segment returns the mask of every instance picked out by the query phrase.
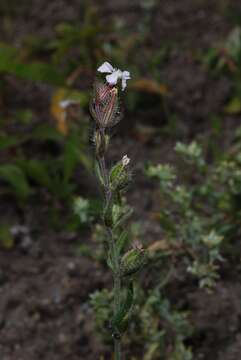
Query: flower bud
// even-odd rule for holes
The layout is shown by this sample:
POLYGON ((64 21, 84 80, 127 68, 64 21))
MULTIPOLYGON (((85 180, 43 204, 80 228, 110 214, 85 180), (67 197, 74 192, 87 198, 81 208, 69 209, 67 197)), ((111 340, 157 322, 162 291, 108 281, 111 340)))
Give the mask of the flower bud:
POLYGON ((123 155, 122 162, 123 167, 127 166, 129 164, 130 160, 130 157, 129 159, 127 155, 125 155, 124 157, 123 155))
POLYGON ((133 274, 140 270, 145 264, 146 260, 146 252, 144 249, 140 248, 134 248, 129 251, 122 257, 120 266, 121 270, 121 276, 125 277, 133 274))
POLYGON ((127 168, 126 168, 130 161, 126 154, 122 159, 123 160, 119 161, 116 165, 115 164, 111 170, 110 175, 110 183, 113 191, 114 190, 121 190, 125 188, 128 184, 131 178, 131 175, 127 168))
POLYGON ((100 103, 105 102, 108 96, 111 89, 111 87, 106 85, 106 84, 101 83, 96 81, 94 84, 94 95, 95 101, 100 103))
POLYGON ((96 154, 97 157, 103 157, 108 147, 109 141, 109 135, 105 134, 102 132, 98 130, 94 132, 94 139, 96 154))
POLYGON ((120 119, 119 115, 118 92, 117 88, 102 84, 96 83, 94 87, 94 98, 90 105, 90 111, 94 120, 99 128, 106 128, 114 126, 120 119))

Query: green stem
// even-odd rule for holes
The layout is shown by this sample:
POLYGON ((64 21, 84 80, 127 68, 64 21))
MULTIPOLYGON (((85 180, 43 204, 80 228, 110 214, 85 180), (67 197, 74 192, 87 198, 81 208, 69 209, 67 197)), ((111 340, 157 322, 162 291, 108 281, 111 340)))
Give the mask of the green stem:
MULTIPOLYGON (((120 308, 121 285, 120 270, 120 259, 113 232, 110 227, 105 227, 108 234, 110 242, 110 249, 113 261, 113 276, 114 286, 113 290, 114 294, 114 316, 117 314, 120 308)), ((105 206, 108 204, 112 197, 112 193, 109 182, 108 174, 105 161, 105 156, 97 159, 99 163, 100 170, 104 181, 105 201, 105 206)), ((116 337, 114 333, 115 338, 114 339, 114 353, 115 355, 114 360, 121 360, 121 341, 117 333, 116 337)))
MULTIPOLYGON (((114 282, 114 316, 117 314, 120 308, 121 285, 120 270, 120 261, 118 251, 116 247, 116 244, 113 235, 112 231, 111 233, 112 251, 113 256, 114 268, 113 278, 114 282)), ((120 338, 115 338, 114 341, 115 356, 115 360, 120 360, 121 358, 121 347, 120 338)))
POLYGON ((119 339, 115 339, 114 342, 114 346, 115 360, 121 360, 121 344, 119 339))

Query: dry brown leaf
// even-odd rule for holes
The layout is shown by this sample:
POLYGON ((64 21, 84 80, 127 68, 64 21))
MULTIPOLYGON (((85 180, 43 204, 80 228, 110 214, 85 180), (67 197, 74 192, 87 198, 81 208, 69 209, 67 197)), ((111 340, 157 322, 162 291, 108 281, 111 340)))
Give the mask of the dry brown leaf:
POLYGON ((152 252, 153 253, 157 251, 163 251, 170 250, 170 245, 166 239, 162 239, 157 241, 156 241, 148 247, 148 251, 152 252))
POLYGON ((131 87, 136 90, 139 91, 147 92, 148 93, 155 94, 163 96, 164 95, 168 95, 169 93, 167 86, 165 84, 161 84, 154 80, 142 78, 132 82, 131 87))

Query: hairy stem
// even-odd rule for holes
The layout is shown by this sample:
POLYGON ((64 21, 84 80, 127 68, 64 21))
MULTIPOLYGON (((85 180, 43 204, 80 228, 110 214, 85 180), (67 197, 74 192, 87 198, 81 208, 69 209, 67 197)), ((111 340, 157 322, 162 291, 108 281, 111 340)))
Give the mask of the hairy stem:
MULTIPOLYGON (((120 308, 121 285, 120 272, 120 266, 119 255, 116 246, 114 237, 112 232, 109 228, 108 231, 110 234, 110 238, 112 250, 111 248, 114 266, 113 278, 114 282, 114 316, 116 315, 120 308)), ((115 338, 114 340, 115 354, 115 360, 120 360, 121 358, 121 347, 120 338, 115 338)))
MULTIPOLYGON (((114 316, 117 314, 120 308, 121 285, 120 270, 120 259, 113 232, 112 228, 105 226, 107 233, 109 237, 110 250, 113 263, 113 273, 114 289, 113 287, 114 295, 114 316)), ((103 178, 104 184, 105 206, 107 206, 111 200, 113 195, 110 187, 108 173, 104 156, 100 157, 102 158, 97 158, 102 178, 103 178)), ((121 360, 121 342, 118 334, 114 334, 114 348, 115 360, 121 360)))

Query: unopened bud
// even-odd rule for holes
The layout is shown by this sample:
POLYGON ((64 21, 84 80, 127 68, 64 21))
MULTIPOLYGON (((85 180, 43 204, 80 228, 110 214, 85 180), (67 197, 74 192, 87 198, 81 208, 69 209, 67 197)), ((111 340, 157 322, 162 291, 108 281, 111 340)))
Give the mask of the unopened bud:
POLYGON ((123 156, 122 160, 122 164, 124 167, 128 165, 130 161, 130 157, 129 159, 127 155, 126 155, 124 156, 123 156))
POLYGON ((110 175, 110 182, 112 189, 113 190, 117 190, 115 189, 121 190, 125 188, 127 186, 131 179, 131 175, 127 168, 126 167, 128 164, 130 160, 127 156, 126 154, 122 159, 123 160, 119 161, 116 165, 115 164, 111 170, 110 175))
POLYGON ((120 267, 121 265, 121 274, 123 277, 126 276, 131 275, 137 272, 145 265, 146 259, 146 252, 144 249, 140 248, 134 248, 129 251, 122 257, 120 267))
POLYGON ((99 128, 106 128, 114 126, 120 119, 119 115, 118 92, 117 88, 102 84, 96 83, 94 89, 94 98, 90 105, 90 111, 92 116, 99 128))
POLYGON ((109 95, 109 93, 111 89, 111 87, 105 84, 99 82, 95 82, 94 85, 94 95, 95 101, 101 103, 105 102, 109 95))

